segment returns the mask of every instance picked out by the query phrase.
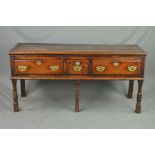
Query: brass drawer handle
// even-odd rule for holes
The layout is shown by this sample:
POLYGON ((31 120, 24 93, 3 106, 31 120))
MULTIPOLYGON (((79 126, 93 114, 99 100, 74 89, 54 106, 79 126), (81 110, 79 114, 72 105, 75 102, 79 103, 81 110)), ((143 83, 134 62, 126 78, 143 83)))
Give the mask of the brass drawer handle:
POLYGON ((23 72, 26 71, 28 66, 24 65, 20 65, 19 67, 18 65, 18 69, 23 72))
POLYGON ((128 71, 133 72, 137 70, 137 66, 128 66, 128 71))
POLYGON ((96 69, 98 72, 103 72, 104 71, 106 67, 104 66, 97 66, 96 69))
POLYGON ((37 65, 41 65, 42 63, 42 61, 38 60, 36 62, 37 65))
POLYGON ((73 66, 73 70, 77 72, 81 71, 82 69, 81 63, 79 62, 75 62, 75 66, 73 66))
POLYGON ((57 71, 59 68, 59 66, 53 65, 51 66, 50 67, 51 71, 57 71))
POLYGON ((119 62, 113 62, 113 66, 117 67, 121 64, 119 62))

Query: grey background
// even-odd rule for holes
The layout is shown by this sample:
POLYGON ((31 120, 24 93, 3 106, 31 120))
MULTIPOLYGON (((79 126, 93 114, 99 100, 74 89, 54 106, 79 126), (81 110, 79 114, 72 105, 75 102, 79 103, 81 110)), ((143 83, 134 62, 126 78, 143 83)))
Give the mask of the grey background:
POLYGON ((124 26, 116 27, 54 27, 0 27, 0 128, 69 128, 143 128, 155 128, 155 80, 154 82, 155 70, 155 27, 122 27, 124 26), (128 99, 126 98, 128 87, 128 81, 82 81, 81 86, 80 99, 81 113, 73 113, 74 103, 74 81, 26 81, 26 87, 28 94, 26 98, 21 98, 19 93, 19 105, 22 110, 18 113, 14 113, 12 109, 12 86, 9 79, 10 73, 8 51, 18 42, 34 42, 57 43, 85 43, 92 44, 90 43, 99 44, 138 44, 145 50, 148 52, 146 63, 145 79, 143 89, 143 96, 142 105, 143 111, 140 115, 133 112, 136 104, 137 82, 135 82, 134 97, 133 99, 128 99))

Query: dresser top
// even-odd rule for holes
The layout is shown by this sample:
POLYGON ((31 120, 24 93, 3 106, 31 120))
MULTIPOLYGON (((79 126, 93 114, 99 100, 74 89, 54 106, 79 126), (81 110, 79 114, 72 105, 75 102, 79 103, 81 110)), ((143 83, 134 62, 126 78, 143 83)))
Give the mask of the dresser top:
POLYGON ((39 43, 19 43, 8 53, 11 54, 50 54, 113 54, 138 55, 146 55, 146 52, 137 45, 132 45, 134 44, 128 45, 114 45, 108 44, 104 45, 98 44, 57 44, 39 43))

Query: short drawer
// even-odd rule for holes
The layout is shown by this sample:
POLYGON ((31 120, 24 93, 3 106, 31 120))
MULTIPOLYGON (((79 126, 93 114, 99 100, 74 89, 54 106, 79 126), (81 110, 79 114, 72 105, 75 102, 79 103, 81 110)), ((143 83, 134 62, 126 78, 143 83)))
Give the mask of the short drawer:
POLYGON ((29 74, 33 75, 40 74, 63 74, 63 59, 57 59, 59 60, 53 59, 51 60, 15 60, 15 74, 29 74))
POLYGON ((67 74, 72 74, 72 75, 76 74, 77 76, 77 74, 81 75, 85 75, 88 74, 89 62, 89 60, 87 60, 81 59, 83 60, 75 59, 71 59, 67 60, 67 66, 66 64, 67 68, 67 74))
POLYGON ((141 60, 133 59, 134 60, 130 59, 129 60, 123 59, 125 60, 121 59, 116 60, 106 59, 94 59, 92 62, 92 74, 99 74, 116 75, 139 75, 141 72, 141 60))

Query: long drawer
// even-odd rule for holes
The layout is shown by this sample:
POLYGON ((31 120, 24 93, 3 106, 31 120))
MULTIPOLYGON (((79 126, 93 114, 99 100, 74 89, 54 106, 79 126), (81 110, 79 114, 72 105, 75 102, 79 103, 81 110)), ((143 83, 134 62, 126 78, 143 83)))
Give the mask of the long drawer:
POLYGON ((44 60, 40 59, 42 60, 15 60, 15 73, 18 74, 29 74, 33 75, 40 74, 63 74, 64 72, 63 63, 63 59, 58 59, 60 60, 55 59, 49 60, 44 60))
POLYGON ((111 75, 139 75, 141 72, 141 60, 139 59, 131 59, 127 58, 129 59, 124 58, 110 59, 106 59, 102 58, 104 59, 93 59, 92 64, 92 74, 96 74, 111 75))

